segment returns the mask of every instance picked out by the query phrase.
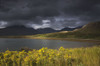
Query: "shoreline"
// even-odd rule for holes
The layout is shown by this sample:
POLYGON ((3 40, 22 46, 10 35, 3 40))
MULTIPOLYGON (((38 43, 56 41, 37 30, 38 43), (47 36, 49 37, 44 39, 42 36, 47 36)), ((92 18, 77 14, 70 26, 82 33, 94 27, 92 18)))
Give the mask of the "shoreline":
POLYGON ((53 40, 57 40, 68 41, 72 41, 83 42, 96 43, 100 44, 100 40, 88 39, 81 39, 69 38, 43 38, 39 37, 35 37, 33 38, 27 38, 30 39, 42 39, 53 40))
POLYGON ((73 38, 50 38, 42 37, 38 37, 26 36, 22 37, 24 36, 8 36, 4 37, 6 36, 2 37, 4 36, 0 37, 1 38, 17 38, 21 39, 19 38, 28 39, 41 39, 54 40, 60 40, 64 41, 62 40, 67 41, 74 41, 83 42, 96 43, 100 44, 100 40, 90 39, 85 39, 73 38))
MULTIPOLYGON (((81 39, 69 38, 71 39, 67 38, 51 38, 39 37, 31 37, 33 36, 29 37, 29 36, 22 38, 24 37, 17 37, 19 36, 15 37, 17 38, 13 37, 9 36, 11 37, 0 37, 2 39, 6 38, 9 39, 39 39, 50 40, 54 40, 67 41, 79 42, 83 42, 86 43, 84 42, 89 43, 93 43, 95 45, 93 46, 87 46, 83 48, 86 48, 97 46, 100 46, 100 40, 88 39, 81 39)), ((77 48, 81 48, 83 47, 74 47, 71 49, 77 48)), ((25 47, 22 47, 19 49, 24 48, 25 50, 25 47)), ((31 49, 31 48, 26 47, 26 48, 31 49)), ((16 51, 16 50, 15 49, 15 51, 16 51)), ((0 50, 0 52, 1 52, 1 51, 0 50)), ((3 50, 3 52, 4 52, 4 51, 3 50)))

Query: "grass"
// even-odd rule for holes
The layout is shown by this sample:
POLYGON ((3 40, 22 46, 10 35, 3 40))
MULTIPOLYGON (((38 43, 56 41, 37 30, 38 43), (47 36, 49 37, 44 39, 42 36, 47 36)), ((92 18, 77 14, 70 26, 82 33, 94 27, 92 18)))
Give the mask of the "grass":
POLYGON ((71 39, 69 38, 82 39, 91 39, 100 40, 100 21, 96 22, 93 22, 83 26, 82 28, 73 30, 74 31, 65 31, 53 33, 43 34, 33 35, 33 37, 40 37, 53 38, 67 38, 71 39))
POLYGON ((84 48, 77 48, 71 49, 71 48, 69 49, 61 47, 58 49, 54 49, 42 48, 38 50, 33 49, 33 50, 26 52, 24 50, 22 51, 12 51, 6 50, 8 51, 2 52, 0 54, 0 66, 100 66, 100 46, 96 47, 92 47, 84 48))
POLYGON ((98 33, 86 33, 79 31, 71 31, 67 32, 64 32, 66 33, 60 32, 53 33, 43 34, 39 34, 31 36, 33 37, 37 37, 44 38, 42 37, 47 38, 67 38, 72 39, 70 38, 79 39, 89 39, 100 40, 100 33, 96 34, 98 33))

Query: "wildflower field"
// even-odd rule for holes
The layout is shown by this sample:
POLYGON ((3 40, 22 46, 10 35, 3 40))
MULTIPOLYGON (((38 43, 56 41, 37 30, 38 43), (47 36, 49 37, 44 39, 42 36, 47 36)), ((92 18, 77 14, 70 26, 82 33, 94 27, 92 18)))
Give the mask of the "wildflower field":
POLYGON ((8 51, 2 52, 0 54, 0 66, 100 66, 100 46, 98 47, 81 48, 67 49, 66 49, 62 47, 61 47, 58 49, 54 49, 42 48, 38 50, 32 49, 34 50, 26 52, 24 51, 12 51, 6 50, 8 51))

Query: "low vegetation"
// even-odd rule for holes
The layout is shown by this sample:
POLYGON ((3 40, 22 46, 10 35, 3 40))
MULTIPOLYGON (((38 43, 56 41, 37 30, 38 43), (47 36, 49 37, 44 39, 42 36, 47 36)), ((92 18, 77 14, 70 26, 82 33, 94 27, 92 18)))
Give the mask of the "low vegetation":
POLYGON ((100 40, 100 21, 98 22, 96 22, 90 23, 86 25, 79 29, 77 29, 73 31, 65 32, 67 31, 63 32, 65 31, 61 32, 52 33, 44 34, 33 35, 33 37, 39 37, 52 38, 70 38, 81 39, 79 38, 84 39, 96 39, 100 40))
POLYGON ((34 39, 34 37, 39 38, 66 38, 73 39, 71 38, 76 39, 91 39, 100 40, 100 34, 94 34, 88 33, 88 34, 77 32, 69 32, 65 33, 57 32, 58 33, 53 33, 43 34, 39 34, 31 36, 29 37, 33 37, 34 39))
POLYGON ((6 50, 8 51, 2 52, 0 54, 0 66, 100 66, 100 47, 94 47, 82 48, 66 49, 62 47, 58 48, 60 49, 54 49, 42 48, 38 50, 32 49, 34 50, 28 51, 27 52, 23 50, 24 51, 12 51, 6 50))

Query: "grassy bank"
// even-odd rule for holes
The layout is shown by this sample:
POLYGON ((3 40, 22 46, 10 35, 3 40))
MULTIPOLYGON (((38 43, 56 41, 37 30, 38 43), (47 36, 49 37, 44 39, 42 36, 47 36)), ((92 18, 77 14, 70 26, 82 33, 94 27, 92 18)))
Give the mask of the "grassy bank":
MULTIPOLYGON (((62 38, 58 37, 60 38, 54 37, 46 37, 42 36, 46 34, 38 34, 36 35, 32 35, 20 36, 0 36, 0 38, 17 38, 30 39, 42 39, 55 40, 59 40, 72 41, 85 42, 97 43, 100 44, 100 40, 98 39, 88 39, 76 38, 69 38, 65 37, 67 38, 64 38, 60 37, 62 38)), ((50 34, 51 34, 51 33, 50 32, 50 34)))
POLYGON ((78 39, 89 39, 100 40, 100 34, 95 34, 87 33, 77 32, 79 31, 76 32, 71 31, 67 32, 58 32, 54 33, 42 34, 33 35, 33 37, 37 37, 46 38, 66 38, 73 39, 71 38, 78 39))
POLYGON ((37 50, 34 49, 34 50, 26 52, 24 51, 10 51, 8 50, 5 52, 0 53, 0 66, 100 66, 100 47, 97 47, 83 48, 67 49, 66 49, 62 47, 58 49, 52 49, 44 48, 37 50))

